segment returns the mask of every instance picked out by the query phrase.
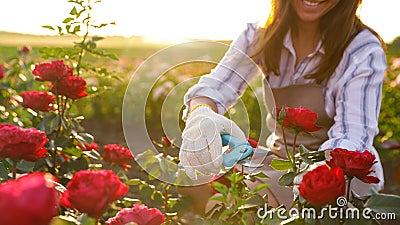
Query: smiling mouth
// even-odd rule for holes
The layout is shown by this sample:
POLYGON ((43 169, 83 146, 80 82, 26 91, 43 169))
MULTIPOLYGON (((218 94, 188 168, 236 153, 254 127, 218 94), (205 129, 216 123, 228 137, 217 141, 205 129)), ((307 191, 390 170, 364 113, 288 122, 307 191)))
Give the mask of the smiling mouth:
POLYGON ((325 1, 318 1, 316 2, 312 1, 304 0, 302 1, 306 6, 315 7, 324 2, 325 1))

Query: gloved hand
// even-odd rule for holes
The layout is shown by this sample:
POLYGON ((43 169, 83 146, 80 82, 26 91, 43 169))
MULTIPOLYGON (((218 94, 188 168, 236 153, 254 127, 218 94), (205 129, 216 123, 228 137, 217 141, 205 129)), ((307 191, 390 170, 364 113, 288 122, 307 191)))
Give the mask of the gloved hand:
POLYGON ((240 139, 245 140, 245 135, 237 125, 231 120, 215 112, 206 106, 199 106, 190 113, 186 122, 186 126, 182 134, 182 144, 179 155, 180 161, 188 176, 193 179, 197 179, 196 170, 206 175, 219 173, 223 160, 222 156, 223 152, 222 147, 221 134, 229 134, 240 139))

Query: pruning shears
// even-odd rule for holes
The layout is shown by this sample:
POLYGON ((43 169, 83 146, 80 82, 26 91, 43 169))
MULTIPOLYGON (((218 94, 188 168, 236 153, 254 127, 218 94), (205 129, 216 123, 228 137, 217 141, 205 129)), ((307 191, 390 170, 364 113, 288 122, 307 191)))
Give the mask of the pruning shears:
MULTIPOLYGON (((235 137, 229 134, 222 134, 221 137, 223 146, 228 146, 228 150, 223 154, 223 166, 228 167, 228 168, 233 167, 236 163, 250 168, 256 168, 263 167, 262 161, 266 157, 273 154, 272 152, 265 148, 261 147, 254 148, 249 144, 247 140, 242 140, 235 137)), ((183 169, 183 167, 179 162, 178 167, 183 169)))
POLYGON ((229 148, 223 155, 223 165, 226 167, 233 167, 237 163, 242 165, 246 167, 254 168, 258 168, 263 166, 262 162, 264 158, 268 156, 268 155, 272 155, 272 152, 265 148, 261 147, 254 148, 249 144, 247 140, 242 140, 235 137, 229 134, 222 134, 221 137, 223 145, 229 146, 229 148))

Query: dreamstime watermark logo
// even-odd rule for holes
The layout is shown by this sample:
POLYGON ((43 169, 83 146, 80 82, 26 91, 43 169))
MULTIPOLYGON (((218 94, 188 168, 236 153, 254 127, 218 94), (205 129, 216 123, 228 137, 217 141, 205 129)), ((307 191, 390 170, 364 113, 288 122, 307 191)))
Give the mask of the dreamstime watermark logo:
POLYGON ((383 220, 396 220, 396 213, 382 213, 374 212, 369 208, 367 207, 361 210, 357 208, 347 207, 347 199, 344 197, 339 197, 336 201, 338 207, 334 207, 330 205, 321 209, 318 213, 315 208, 304 208, 300 210, 296 208, 292 208, 288 211, 283 208, 279 208, 271 210, 268 210, 268 206, 266 203, 263 208, 259 208, 257 211, 257 216, 261 219, 265 219, 267 218, 272 219, 275 217, 284 220, 291 218, 314 219, 322 219, 328 217, 331 219, 359 219, 363 218, 368 220, 372 219, 383 220))

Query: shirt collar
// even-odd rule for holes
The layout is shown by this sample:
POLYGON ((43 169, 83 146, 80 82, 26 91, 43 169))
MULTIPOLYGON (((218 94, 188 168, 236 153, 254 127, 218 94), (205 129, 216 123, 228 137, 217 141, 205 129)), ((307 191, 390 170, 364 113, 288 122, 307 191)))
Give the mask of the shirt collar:
MULTIPOLYGON (((283 46, 286 47, 291 54, 295 55, 295 50, 293 44, 293 42, 291 36, 291 30, 289 30, 286 34, 283 40, 283 46)), ((322 45, 322 40, 319 40, 319 41, 316 48, 310 55, 310 56, 314 56, 316 53, 325 54, 325 51, 323 46, 322 45)))

